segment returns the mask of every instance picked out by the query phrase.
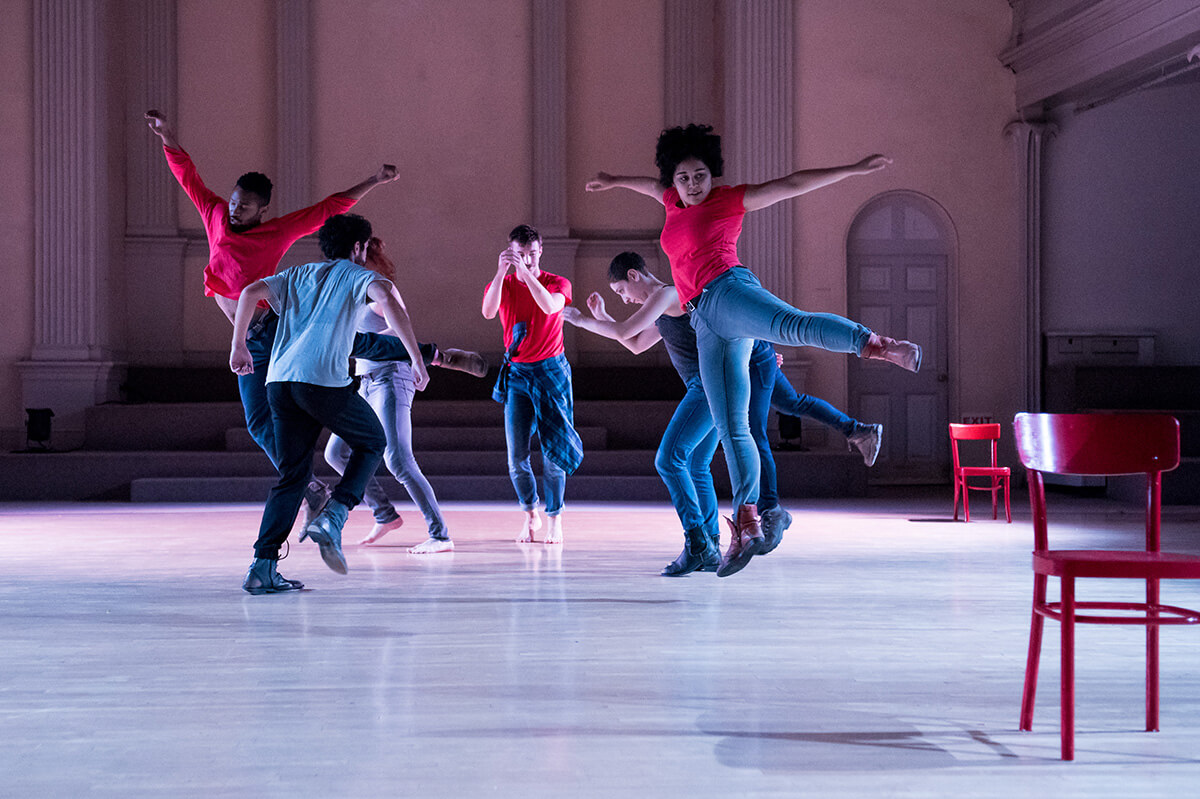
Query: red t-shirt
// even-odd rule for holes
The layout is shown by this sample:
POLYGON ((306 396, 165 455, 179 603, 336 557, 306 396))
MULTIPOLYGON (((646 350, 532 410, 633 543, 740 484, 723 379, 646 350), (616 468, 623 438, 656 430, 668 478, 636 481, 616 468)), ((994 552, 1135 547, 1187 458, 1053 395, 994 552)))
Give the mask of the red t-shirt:
POLYGON ((736 246, 745 213, 744 200, 746 185, 714 187, 702 203, 694 206, 683 206, 675 187, 668 188, 663 195, 666 216, 660 239, 660 243, 670 262, 672 277, 678 292, 681 306, 699 296, 703 287, 716 277, 733 267, 741 265, 736 246))
POLYGON ((282 257, 295 241, 316 231, 329 217, 349 210, 357 201, 343 194, 334 194, 314 205, 262 223, 244 232, 238 233, 230 229, 228 221, 228 202, 205 186, 186 151, 163 146, 171 170, 201 215, 210 250, 210 261, 204 272, 205 296, 219 295, 236 300, 245 287, 258 280, 274 274, 282 257))
MULTIPOLYGON (((556 356, 564 352, 562 312, 547 315, 536 303, 528 287, 514 275, 506 275, 502 282, 499 315, 504 330, 504 344, 506 351, 512 342, 512 329, 515 322, 524 321, 529 325, 513 362, 530 363, 556 356)), ((536 279, 550 294, 559 293, 565 297, 567 306, 572 302, 571 284, 568 279, 542 270, 536 279)))

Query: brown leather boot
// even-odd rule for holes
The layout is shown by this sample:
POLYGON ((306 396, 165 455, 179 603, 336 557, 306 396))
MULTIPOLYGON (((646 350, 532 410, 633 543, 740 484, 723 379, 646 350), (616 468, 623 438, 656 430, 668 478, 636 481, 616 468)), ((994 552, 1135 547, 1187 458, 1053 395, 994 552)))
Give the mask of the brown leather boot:
POLYGON ((861 353, 862 358, 883 360, 915 373, 919 371, 923 354, 920 346, 912 342, 883 337, 873 333, 868 343, 861 353))
POLYGON ((721 577, 732 575, 745 567, 753 556, 760 552, 764 543, 764 539, 756 506, 747 504, 738 507, 735 520, 726 518, 731 530, 730 545, 721 560, 716 576, 721 577))

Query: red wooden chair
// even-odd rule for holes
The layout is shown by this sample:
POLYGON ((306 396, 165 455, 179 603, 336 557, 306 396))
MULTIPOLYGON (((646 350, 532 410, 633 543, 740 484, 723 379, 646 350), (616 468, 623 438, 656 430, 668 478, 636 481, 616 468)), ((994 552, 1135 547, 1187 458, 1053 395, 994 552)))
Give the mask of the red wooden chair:
POLYGON ((1200 557, 1160 551, 1161 475, 1179 465, 1179 424, 1170 415, 1130 414, 1020 414, 1016 415, 1014 424, 1020 461, 1027 468, 1035 541, 1033 556, 1034 586, 1031 629, 1019 729, 1031 730, 1044 617, 1061 623, 1061 755, 1063 760, 1074 760, 1074 629, 1076 623, 1145 625, 1146 629, 1146 731, 1157 731, 1159 696, 1159 625, 1200 623, 1200 612, 1160 603, 1160 579, 1200 579, 1200 557), (1080 475, 1147 474, 1147 501, 1144 549, 1129 550, 1053 550, 1049 549, 1043 472, 1080 475), (1145 602, 1085 602, 1076 600, 1075 579, 1093 577, 1145 580, 1145 602), (1047 602, 1047 583, 1050 576, 1060 577, 1061 601, 1047 602), (1122 615, 1083 615, 1079 611, 1121 611, 1122 615))
POLYGON ((997 445, 1001 432, 999 423, 981 424, 953 424, 949 425, 953 463, 954 483, 954 519, 958 520, 958 501, 961 492, 966 522, 970 521, 968 490, 990 491, 992 495, 993 519, 998 519, 997 495, 1002 483, 1003 488, 1007 522, 1011 523, 1010 492, 1010 468, 997 466, 997 445), (991 467, 966 467, 961 465, 959 454, 959 440, 991 440, 991 467), (970 485, 967 480, 972 477, 988 477, 988 485, 970 485))

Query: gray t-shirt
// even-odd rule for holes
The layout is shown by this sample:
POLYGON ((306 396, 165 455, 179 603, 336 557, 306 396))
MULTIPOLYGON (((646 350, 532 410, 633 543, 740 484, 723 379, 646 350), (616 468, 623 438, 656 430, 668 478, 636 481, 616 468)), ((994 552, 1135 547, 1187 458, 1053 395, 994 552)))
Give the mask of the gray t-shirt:
POLYGON ((292 267, 263 280, 269 291, 268 302, 280 317, 266 382, 300 382, 329 387, 342 387, 350 385, 349 364, 360 308, 368 301, 367 290, 371 283, 380 282, 390 287, 391 283, 374 272, 344 259, 292 267))

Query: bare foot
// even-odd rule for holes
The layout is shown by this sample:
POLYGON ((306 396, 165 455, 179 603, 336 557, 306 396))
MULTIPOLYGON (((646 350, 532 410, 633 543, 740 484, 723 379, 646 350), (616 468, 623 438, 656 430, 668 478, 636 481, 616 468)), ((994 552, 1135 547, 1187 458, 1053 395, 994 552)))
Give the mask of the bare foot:
POLYGON ((525 512, 526 516, 521 535, 515 540, 519 543, 530 543, 535 542, 534 533, 541 528, 542 524, 540 517, 536 509, 525 512))
POLYGON ((449 539, 438 539, 430 537, 423 542, 408 549, 408 553, 417 555, 441 553, 446 552, 452 552, 454 548, 453 542, 449 539))
POLYGON ((403 519, 398 516, 395 520, 385 523, 376 523, 368 535, 358 542, 361 545, 368 545, 376 542, 389 532, 393 530, 397 529, 403 525, 403 519))
POLYGON ((561 544, 563 540, 562 524, 560 515, 556 515, 548 517, 548 526, 544 544, 561 544))

